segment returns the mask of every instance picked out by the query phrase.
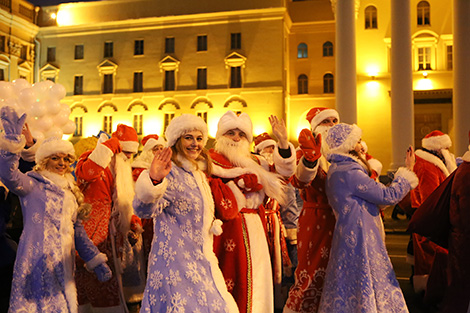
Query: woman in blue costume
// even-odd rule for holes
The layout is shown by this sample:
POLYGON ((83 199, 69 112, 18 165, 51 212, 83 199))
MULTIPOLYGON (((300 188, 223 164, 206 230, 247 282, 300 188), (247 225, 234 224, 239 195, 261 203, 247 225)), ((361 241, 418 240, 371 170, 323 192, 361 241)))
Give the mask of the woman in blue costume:
POLYGON ((239 312, 235 301, 228 291, 216 257, 213 251, 213 234, 221 234, 221 221, 214 218, 214 204, 207 176, 211 170, 211 163, 204 147, 208 138, 207 126, 203 120, 195 115, 184 114, 171 121, 165 133, 169 148, 165 148, 159 155, 155 156, 149 169, 143 171, 136 182, 134 204, 134 209, 139 218, 154 218, 154 236, 148 262, 148 277, 141 309, 142 313, 153 312, 239 312))
POLYGON ((328 132, 326 140, 330 150, 327 158, 331 165, 328 172, 326 187, 327 195, 336 217, 336 221, 331 250, 319 312, 356 313, 380 312, 384 313, 409 312, 387 253, 382 231, 378 226, 381 221, 378 205, 393 205, 400 201, 408 192, 418 184, 418 179, 412 171, 414 163, 414 154, 412 148, 407 151, 406 160, 406 168, 399 168, 391 184, 387 187, 369 177, 370 168, 361 153, 361 138, 362 132, 357 126, 342 123, 332 127, 328 132))

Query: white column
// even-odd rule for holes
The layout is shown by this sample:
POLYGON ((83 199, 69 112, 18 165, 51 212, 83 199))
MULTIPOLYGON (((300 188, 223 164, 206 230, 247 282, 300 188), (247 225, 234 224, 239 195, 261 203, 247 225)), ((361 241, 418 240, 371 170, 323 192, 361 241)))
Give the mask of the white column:
POLYGON ((336 69, 335 82, 335 101, 336 109, 340 116, 340 121, 348 123, 357 123, 357 104, 356 95, 357 91, 356 72, 356 60, 355 23, 356 15, 355 8, 356 0, 340 0, 336 1, 332 0, 333 8, 336 14, 336 52, 335 65, 336 69))
POLYGON ((453 110, 454 132, 454 151, 456 156, 462 156, 468 149, 469 144, 470 118, 470 52, 470 1, 466 0, 454 0, 453 3, 453 73, 454 86, 453 93, 453 110))
POLYGON ((412 68, 411 32, 410 15, 410 0, 392 0, 391 5, 391 109, 392 163, 389 167, 393 171, 404 164, 407 147, 414 144, 414 120, 412 68))

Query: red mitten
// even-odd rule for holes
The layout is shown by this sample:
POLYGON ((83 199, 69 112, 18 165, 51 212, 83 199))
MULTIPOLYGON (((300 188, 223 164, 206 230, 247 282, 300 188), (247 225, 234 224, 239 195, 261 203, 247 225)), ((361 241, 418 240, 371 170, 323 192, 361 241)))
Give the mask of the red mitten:
POLYGON ((303 129, 299 135, 298 142, 299 140, 300 147, 303 152, 305 159, 310 162, 313 162, 320 158, 321 154, 321 134, 319 134, 315 137, 309 129, 303 129))
POLYGON ((231 189, 218 178, 210 178, 209 181, 212 193, 214 199, 215 209, 215 216, 221 220, 226 221, 235 218, 238 214, 238 205, 235 197, 231 189))
POLYGON ((120 153, 122 151, 122 147, 118 139, 119 138, 113 137, 103 142, 103 145, 107 146, 114 154, 120 153))
POLYGON ((254 174, 244 174, 234 179, 234 181, 238 186, 246 191, 253 192, 255 192, 260 190, 264 187, 262 185, 258 183, 258 179, 256 175, 254 174))
POLYGON ((132 231, 137 232, 142 232, 143 226, 142 228, 142 223, 141 219, 137 216, 136 215, 132 215, 131 221, 131 225, 130 227, 132 231))

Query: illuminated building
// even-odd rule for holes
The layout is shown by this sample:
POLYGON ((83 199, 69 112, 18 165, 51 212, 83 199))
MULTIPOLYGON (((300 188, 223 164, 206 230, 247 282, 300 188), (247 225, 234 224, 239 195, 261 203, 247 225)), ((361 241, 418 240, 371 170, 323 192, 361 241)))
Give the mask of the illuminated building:
MULTIPOLYGON (((463 138, 460 129, 456 137, 454 128, 463 122, 454 120, 456 108, 465 114, 469 109, 455 103, 455 60, 453 27, 455 7, 445 0, 413 0, 402 2, 407 6, 397 11, 392 8, 401 4, 399 0, 344 1, 324 0, 260 0, 224 1, 218 0, 188 1, 124 0, 74 3, 42 8, 38 38, 40 44, 39 79, 52 79, 64 85, 68 92, 65 101, 72 109, 72 117, 79 126, 73 140, 97 134, 100 129, 111 131, 121 122, 135 127, 143 135, 151 133, 162 134, 166 125, 172 117, 185 113, 199 114, 208 121, 210 136, 214 136, 218 119, 228 109, 246 112, 252 117, 255 126, 254 135, 270 130, 268 115, 273 114, 286 118, 290 141, 296 143, 301 128, 308 127, 304 114, 313 106, 325 106, 338 109, 344 122, 355 122, 362 128, 371 153, 384 164, 385 170, 402 164, 406 145, 414 142, 417 147, 428 130, 439 129, 449 134, 462 147, 463 138), (392 51, 391 44, 394 33, 405 43, 405 48, 392 51), (50 20, 51 13, 56 13, 56 20, 50 20), (402 17, 410 23, 398 23, 402 17)), ((469 60, 463 57, 462 68, 468 68, 469 60)), ((466 0, 453 0, 461 6, 466 6, 466 0)), ((465 101, 470 95, 465 94, 461 97, 465 101)), ((460 94, 467 91, 460 87, 460 94)))

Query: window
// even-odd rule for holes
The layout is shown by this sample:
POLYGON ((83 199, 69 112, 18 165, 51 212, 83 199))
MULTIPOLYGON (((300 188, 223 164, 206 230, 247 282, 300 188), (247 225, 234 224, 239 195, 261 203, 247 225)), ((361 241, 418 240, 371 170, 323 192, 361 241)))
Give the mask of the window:
POLYGON ((201 68, 197 69, 197 89, 207 89, 207 69, 205 68, 201 68))
POLYGON ((0 81, 5 81, 5 74, 4 69, 0 69, 0 81))
POLYGON ((113 74, 104 74, 103 79, 103 93, 113 93, 113 74))
POLYGON ((107 134, 111 134, 112 132, 112 116, 110 115, 105 115, 103 119, 103 131, 107 133, 107 134))
POLYGON ((75 76, 74 77, 74 95, 82 95, 83 93, 83 76, 81 75, 77 75, 75 76))
POLYGON ((241 49, 241 33, 231 33, 231 48, 232 50, 241 49))
POLYGON ((453 68, 453 46, 451 45, 449 45, 445 48, 447 48, 447 70, 452 70, 453 68))
POLYGON ((135 40, 134 53, 134 55, 143 55, 144 53, 144 40, 135 40))
POLYGON ((431 70, 431 47, 421 47, 423 48, 418 48, 418 71, 425 70, 431 70))
POLYGON ((47 62, 55 62, 56 60, 56 48, 54 47, 48 47, 47 50, 47 62))
POLYGON ((197 116, 204 120, 205 123, 207 123, 207 112, 197 112, 197 116))
POLYGON ((206 35, 202 35, 197 37, 197 51, 207 51, 207 37, 206 35))
POLYGON ((54 83, 55 83, 55 77, 47 77, 46 80, 50 81, 54 83))
POLYGON ((167 91, 175 90, 175 71, 173 70, 167 70, 166 72, 165 70, 165 75, 164 90, 167 91))
POLYGON ((308 77, 304 74, 300 74, 298 78, 298 94, 308 94, 308 77))
POLYGON ((163 133, 165 132, 169 124, 174 117, 175 114, 173 113, 165 113, 164 116, 164 129, 163 133))
POLYGON ((334 79, 333 75, 328 73, 323 76, 323 92, 326 93, 334 93, 334 79))
POLYGON ((6 37, 4 36, 0 36, 0 52, 5 52, 5 41, 6 37))
POLYGON ((73 136, 82 136, 83 122, 83 117, 76 117, 74 118, 75 126, 75 130, 73 136))
POLYGON ((323 55, 324 57, 333 56, 333 44, 329 41, 328 41, 323 44, 323 55))
POLYGON ((173 37, 166 37, 165 40, 165 53, 174 53, 175 51, 175 38, 173 37))
POLYGON ((377 8, 371 5, 365 8, 365 29, 377 29, 377 8))
POLYGON ((296 56, 300 59, 301 58, 307 58, 308 56, 308 48, 306 44, 304 43, 300 43, 297 48, 298 48, 298 56, 296 56))
POLYGON ((417 25, 419 26, 430 25, 430 6, 428 2, 426 1, 420 1, 417 6, 417 25))
POLYGON ((143 72, 134 72, 133 88, 133 92, 143 92, 143 72))
POLYGON ((75 60, 79 60, 84 59, 84 45, 75 45, 75 51, 74 58, 75 60))
POLYGON ((105 42, 104 45, 104 58, 109 58, 113 57, 113 42, 105 42))
POLYGON ((142 128, 143 122, 143 114, 135 114, 133 120, 133 127, 136 131, 138 136, 139 135, 142 135, 143 131, 142 132, 143 126, 142 128))
POLYGON ((20 57, 21 59, 26 60, 27 58, 27 56, 28 46, 24 45, 21 46, 20 57))
POLYGON ((241 67, 239 66, 234 66, 229 69, 231 69, 230 84, 230 88, 241 88, 242 83, 241 78, 241 67))

